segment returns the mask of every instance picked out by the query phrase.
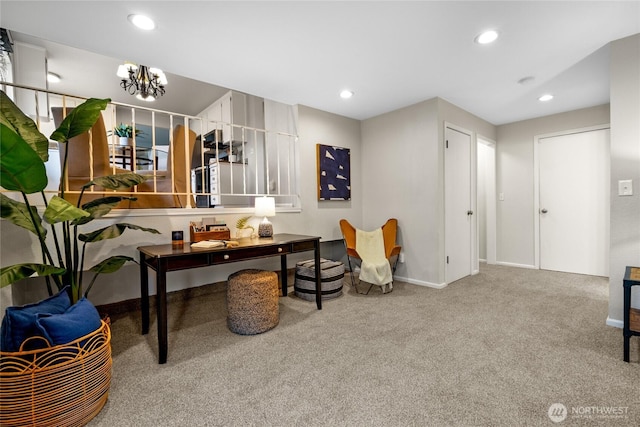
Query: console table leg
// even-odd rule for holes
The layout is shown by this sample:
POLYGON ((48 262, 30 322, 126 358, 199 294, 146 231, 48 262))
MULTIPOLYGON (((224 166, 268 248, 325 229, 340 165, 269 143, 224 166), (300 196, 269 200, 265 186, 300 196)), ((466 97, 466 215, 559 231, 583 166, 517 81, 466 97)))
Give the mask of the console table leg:
POLYGON ((630 340, 631 336, 630 325, 631 292, 631 286, 628 286, 625 282, 623 292, 624 296, 623 301, 623 338, 624 342, 623 347, 623 359, 625 362, 629 362, 630 354, 630 340))
POLYGON ((147 267, 145 254, 140 251, 140 279, 141 297, 142 335, 149 333, 149 297, 148 274, 148 267, 147 267))
POLYGON ((166 283, 166 261, 159 259, 157 275, 156 303, 158 330, 159 358, 159 363, 162 364, 166 363, 168 350, 167 323, 167 306, 166 283))
POLYGON ((318 239, 314 243, 314 252, 315 268, 316 290, 316 301, 317 307, 320 311, 322 308, 321 282, 321 276, 320 253, 320 244, 318 239))
POLYGON ((282 282, 281 286, 282 290, 282 296, 287 296, 288 294, 288 277, 287 266, 286 255, 281 255, 281 278, 282 282))

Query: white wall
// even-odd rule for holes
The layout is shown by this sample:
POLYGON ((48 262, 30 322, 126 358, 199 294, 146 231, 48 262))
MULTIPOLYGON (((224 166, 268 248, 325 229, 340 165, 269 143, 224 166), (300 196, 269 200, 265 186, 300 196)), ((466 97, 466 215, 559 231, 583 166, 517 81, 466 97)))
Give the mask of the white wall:
MULTIPOLYGON (((623 288, 622 283, 626 266, 640 266, 640 34, 611 43, 611 66, 610 70, 611 92, 611 205, 610 217, 611 225, 609 312, 608 323, 622 327, 623 313, 623 288), (618 197, 617 184, 620 179, 633 179, 634 196, 618 197)), ((640 307, 640 289, 635 289, 631 306, 640 307)))
POLYGON ((527 267, 535 266, 534 241, 534 162, 534 136, 543 134, 605 124, 609 124, 609 105, 602 105, 594 107, 503 125, 497 127, 497 149, 496 153, 497 173, 497 193, 504 193, 504 201, 497 201, 497 259, 498 263, 527 267))
POLYGON ((437 127, 437 98, 366 120, 362 122, 363 206, 362 222, 353 224, 360 228, 370 230, 381 226, 390 218, 397 218, 399 227, 398 242, 403 248, 405 263, 399 265, 395 275, 416 284, 439 285, 444 281, 440 271, 439 260, 442 256, 439 246, 442 232, 437 225, 440 221, 441 180, 439 147, 437 127))
MULTIPOLYGON (((342 239, 339 224, 341 217, 357 223, 362 220, 363 206, 362 156, 363 152, 361 142, 360 121, 336 115, 304 106, 298 106, 298 113, 300 177, 300 191, 302 210, 302 214, 289 214, 276 216, 275 220, 281 221, 282 227, 289 232, 320 236, 325 240, 342 239), (316 144, 330 145, 351 149, 351 201, 317 201, 317 175, 316 144)), ((272 221, 276 229, 276 221, 272 221)))

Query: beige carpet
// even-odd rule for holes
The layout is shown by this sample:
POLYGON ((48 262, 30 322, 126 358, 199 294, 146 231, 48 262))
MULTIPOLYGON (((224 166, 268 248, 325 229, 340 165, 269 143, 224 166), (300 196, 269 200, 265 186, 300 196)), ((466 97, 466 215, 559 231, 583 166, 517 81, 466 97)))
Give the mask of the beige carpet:
POLYGON ((392 293, 384 295, 375 287, 368 296, 358 295, 347 285, 343 296, 326 302, 320 312, 313 303, 291 296, 280 298, 280 323, 275 329, 256 336, 239 336, 227 330, 224 289, 169 304, 169 363, 158 366, 156 324, 153 319, 149 336, 140 335, 140 313, 112 316, 113 380, 108 403, 90 426, 322 426, 520 426, 555 425, 547 414, 552 404, 561 403, 567 410, 566 419, 558 425, 597 425, 640 426, 640 338, 632 338, 631 363, 622 362, 622 330, 606 326, 608 285, 606 279, 561 273, 482 265, 481 273, 438 290, 396 282, 392 293))

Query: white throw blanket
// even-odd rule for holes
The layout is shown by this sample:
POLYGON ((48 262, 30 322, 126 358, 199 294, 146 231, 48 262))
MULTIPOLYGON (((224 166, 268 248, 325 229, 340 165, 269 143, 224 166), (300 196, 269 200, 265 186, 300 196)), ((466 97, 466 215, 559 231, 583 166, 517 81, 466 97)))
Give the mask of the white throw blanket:
POLYGON ((389 284, 389 290, 392 290, 392 273, 390 265, 385 255, 384 240, 382 228, 369 232, 356 229, 356 249, 362 261, 360 275, 360 280, 383 287, 382 288, 383 292, 385 291, 385 285, 389 284))

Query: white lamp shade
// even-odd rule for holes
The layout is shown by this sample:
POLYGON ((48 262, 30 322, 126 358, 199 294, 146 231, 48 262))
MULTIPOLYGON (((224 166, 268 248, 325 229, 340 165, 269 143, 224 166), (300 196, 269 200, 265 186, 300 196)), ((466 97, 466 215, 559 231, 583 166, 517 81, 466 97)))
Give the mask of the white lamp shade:
POLYGON ((275 216, 275 199, 272 197, 268 197, 257 197, 255 200, 255 215, 259 217, 270 217, 275 216))

